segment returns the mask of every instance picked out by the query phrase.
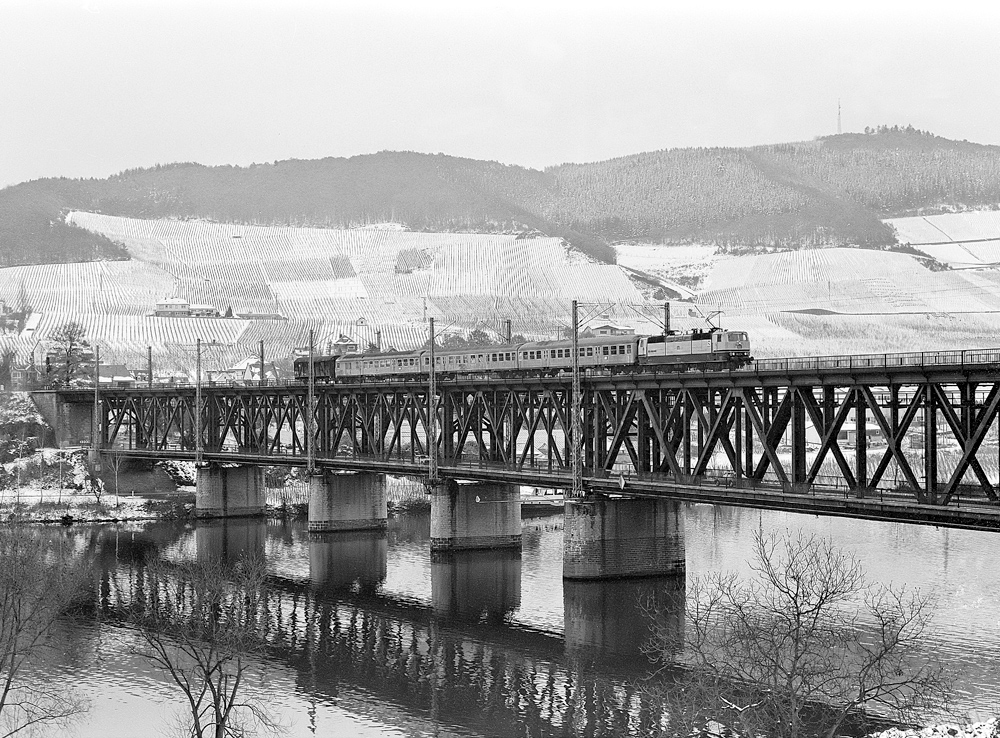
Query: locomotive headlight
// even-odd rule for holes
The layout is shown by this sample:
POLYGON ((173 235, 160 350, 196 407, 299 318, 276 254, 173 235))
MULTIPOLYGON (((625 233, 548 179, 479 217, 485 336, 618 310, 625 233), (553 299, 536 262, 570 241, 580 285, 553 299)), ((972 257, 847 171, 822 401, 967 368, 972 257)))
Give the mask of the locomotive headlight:
POLYGON ((739 341, 736 345, 737 348, 742 348, 742 343, 740 342, 739 341))

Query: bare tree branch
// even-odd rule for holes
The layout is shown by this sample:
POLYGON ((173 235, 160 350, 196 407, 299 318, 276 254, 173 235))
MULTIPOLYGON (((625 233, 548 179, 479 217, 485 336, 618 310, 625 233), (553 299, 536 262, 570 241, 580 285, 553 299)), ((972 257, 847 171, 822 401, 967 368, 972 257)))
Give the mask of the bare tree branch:
POLYGON ((943 670, 921 647, 934 611, 932 599, 903 589, 869 583, 857 558, 834 547, 830 540, 799 534, 771 535, 755 534, 751 578, 743 582, 733 575, 711 574, 692 581, 687 598, 687 641, 679 659, 669 633, 656 625, 656 607, 648 609, 652 635, 645 650, 655 666, 645 688, 671 703, 672 735, 725 732, 779 738, 834 737, 848 720, 861 720, 870 712, 908 722, 948 708, 952 685, 943 670), (686 666, 682 677, 676 675, 677 662, 686 666), (666 677, 672 665, 676 674, 666 677))

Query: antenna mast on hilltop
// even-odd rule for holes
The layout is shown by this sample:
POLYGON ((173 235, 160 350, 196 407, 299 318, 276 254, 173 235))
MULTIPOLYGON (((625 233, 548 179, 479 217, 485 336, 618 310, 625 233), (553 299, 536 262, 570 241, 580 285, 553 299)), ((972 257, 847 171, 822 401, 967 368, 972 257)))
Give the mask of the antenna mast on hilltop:
POLYGON ((842 133, 841 118, 841 102, 838 97, 838 105, 837 128, 837 133, 838 135, 842 133))

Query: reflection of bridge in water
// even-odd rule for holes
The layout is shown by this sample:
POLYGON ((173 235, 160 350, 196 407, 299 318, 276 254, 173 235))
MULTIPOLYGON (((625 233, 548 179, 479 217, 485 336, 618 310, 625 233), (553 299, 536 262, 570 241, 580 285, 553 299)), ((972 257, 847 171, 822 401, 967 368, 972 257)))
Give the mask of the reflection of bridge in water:
MULTIPOLYGON (((374 695, 382 710, 468 729, 483 735, 631 735, 660 717, 660 706, 649 701, 631 682, 644 675, 647 661, 638 650, 647 632, 639 604, 648 597, 664 606, 682 639, 683 577, 640 579, 606 582, 564 582, 564 635, 518 627, 509 617, 521 604, 521 552, 459 551, 433 555, 430 562, 430 603, 381 593, 387 570, 388 539, 384 531, 308 534, 303 529, 248 520, 226 520, 197 526, 189 552, 201 560, 235 561, 242 554, 263 555, 291 542, 298 555, 291 564, 272 554, 269 565, 273 573, 259 625, 270 656, 296 669, 298 686, 322 699, 353 691, 374 695)), ((148 596, 149 582, 140 561, 121 561, 106 579, 108 603, 148 596)), ((428 537, 425 526, 417 536, 428 537)))

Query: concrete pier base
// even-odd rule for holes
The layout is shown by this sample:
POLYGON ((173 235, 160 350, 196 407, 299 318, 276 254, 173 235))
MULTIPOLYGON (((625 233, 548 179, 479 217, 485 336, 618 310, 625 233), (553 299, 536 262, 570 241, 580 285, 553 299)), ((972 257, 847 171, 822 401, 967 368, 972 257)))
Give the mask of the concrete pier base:
POLYGON ((431 551, 521 547, 520 489, 517 485, 497 483, 458 484, 455 480, 443 480, 431 488, 431 551))
POLYGON ((310 533, 308 542, 311 584, 315 589, 329 591, 357 590, 364 593, 375 593, 387 576, 387 535, 385 530, 364 530, 357 531, 310 533))
POLYGON ((387 501, 384 475, 371 473, 341 473, 319 472, 309 478, 308 531, 313 532, 385 529, 387 522, 387 501))
POLYGON ((256 466, 240 466, 209 463, 199 466, 196 470, 196 513, 198 517, 229 517, 262 515, 265 510, 265 492, 263 468, 256 466))
POLYGON ((611 579, 684 574, 685 556, 682 519, 678 502, 660 499, 598 497, 588 501, 572 500, 565 503, 564 554, 563 576, 567 579, 611 579))
POLYGON ((491 622, 500 622, 521 604, 521 553, 519 549, 508 548, 499 550, 440 550, 432 552, 431 565, 432 607, 438 615, 475 622, 484 617, 491 622))

